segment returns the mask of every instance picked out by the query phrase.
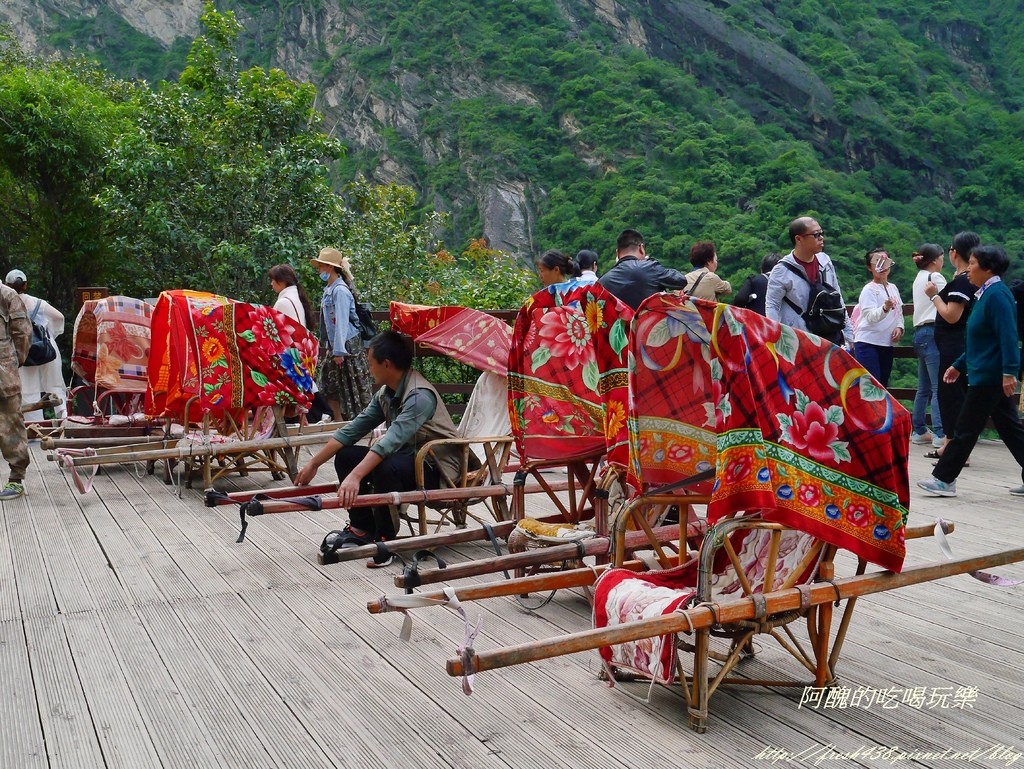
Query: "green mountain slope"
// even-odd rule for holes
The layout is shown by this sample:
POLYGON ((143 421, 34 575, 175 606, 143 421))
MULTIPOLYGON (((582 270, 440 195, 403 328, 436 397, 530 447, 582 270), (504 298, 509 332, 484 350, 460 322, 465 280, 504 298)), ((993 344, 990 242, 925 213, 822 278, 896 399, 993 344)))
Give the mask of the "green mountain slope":
MULTIPOLYGON (((860 256, 871 246, 886 245, 897 258, 896 280, 906 286, 913 274, 909 252, 925 240, 946 244, 955 230, 973 229, 1017 255, 1024 249, 1021 85, 1024 81, 1023 24, 1014 4, 961 0, 837 0, 829 2, 758 0, 334 0, 279 0, 275 3, 240 2, 233 6, 249 32, 243 56, 253 63, 276 66, 317 85, 327 122, 351 148, 340 177, 357 174, 412 183, 420 193, 423 206, 451 212, 450 242, 460 243, 485 231, 495 244, 533 255, 548 247, 593 247, 609 259, 614 235, 626 225, 643 230, 654 255, 681 266, 693 240, 715 240, 726 278, 746 275, 765 251, 788 248, 783 231, 790 218, 809 211, 818 216, 829 236, 825 247, 841 265, 849 295, 866 279, 860 256)), ((166 55, 144 57, 114 49, 131 47, 130 35, 83 36, 81 19, 68 21, 50 40, 106 51, 106 61, 126 73, 160 77, 168 67, 166 55)))

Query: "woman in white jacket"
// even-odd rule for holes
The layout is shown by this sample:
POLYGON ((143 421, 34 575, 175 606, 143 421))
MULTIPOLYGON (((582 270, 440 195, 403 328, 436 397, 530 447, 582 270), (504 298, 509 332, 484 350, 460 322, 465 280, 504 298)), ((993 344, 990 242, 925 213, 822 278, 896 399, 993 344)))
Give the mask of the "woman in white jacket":
MULTIPOLYGON (((57 418, 63 418, 66 414, 67 391, 59 349, 56 345, 56 338, 63 332, 65 323, 64 315, 45 300, 33 296, 27 293, 28 282, 25 273, 18 269, 13 269, 6 276, 5 283, 18 292, 30 317, 35 313, 34 322, 47 326, 58 354, 53 361, 37 366, 23 366, 19 368, 22 388, 22 405, 40 402, 44 393, 54 394, 59 400, 59 404, 54 408, 57 418)), ((43 420, 44 415, 41 409, 23 414, 26 422, 43 420)))
POLYGON ((904 330, 902 303, 898 288, 887 280, 893 261, 884 249, 874 249, 866 254, 865 261, 872 278, 863 288, 858 301, 859 318, 855 326, 855 337, 854 352, 857 359, 881 385, 887 387, 891 373, 894 355, 893 347, 902 337, 904 330))
POLYGON ((302 287, 299 282, 297 274, 292 266, 285 264, 279 264, 270 268, 268 272, 272 288, 279 297, 272 308, 297 321, 309 331, 309 321, 313 320, 310 303, 302 287))

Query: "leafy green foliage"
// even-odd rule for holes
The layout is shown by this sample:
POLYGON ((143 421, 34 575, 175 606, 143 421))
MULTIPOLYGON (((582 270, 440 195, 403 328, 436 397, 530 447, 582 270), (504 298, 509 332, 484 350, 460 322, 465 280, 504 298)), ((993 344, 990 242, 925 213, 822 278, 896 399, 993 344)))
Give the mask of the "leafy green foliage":
POLYGON ((315 92, 312 86, 293 82, 280 70, 240 69, 231 48, 240 28, 232 13, 219 14, 209 3, 201 19, 206 33, 193 43, 186 67, 177 83, 163 83, 157 91, 138 90, 139 125, 115 143, 108 161, 108 185, 98 199, 115 228, 114 249, 124 260, 116 280, 119 289, 133 295, 152 296, 173 280, 178 286, 216 291, 239 299, 256 299, 264 289, 266 268, 280 262, 303 263, 340 213, 340 201, 331 189, 327 165, 343 156, 343 145, 318 130, 320 115, 313 108, 315 92))
POLYGON ((362 296, 378 309, 385 309, 391 300, 416 304, 453 304, 485 309, 518 307, 536 287, 536 277, 507 253, 490 249, 481 241, 473 241, 457 257, 436 243, 435 232, 443 226, 444 217, 435 213, 417 221, 413 206, 416 196, 412 188, 396 185, 371 185, 361 178, 346 186, 344 193, 346 204, 341 214, 338 235, 339 248, 349 257, 362 296))
MULTIPOLYGON (((423 196, 464 210, 467 178, 478 184, 505 177, 527 182, 538 208, 537 247, 595 247, 610 258, 612 237, 625 226, 641 228, 658 258, 680 267, 693 241, 708 238, 718 243, 723 276, 738 281, 751 271, 765 251, 788 249, 784 226, 796 215, 811 213, 824 224, 845 284, 860 283, 859 255, 883 244, 899 256, 894 278, 908 283, 914 275, 908 254, 922 242, 946 239, 958 229, 973 228, 1017 254, 1023 250, 1020 120, 1016 113, 1022 60, 1011 29, 1024 34, 1018 14, 968 0, 939 3, 839 0, 821 4, 736 0, 716 6, 730 50, 692 42, 662 18, 667 10, 657 3, 620 2, 651 53, 627 41, 589 3, 546 0, 392 0, 350 3, 380 35, 369 47, 360 37, 341 44, 333 66, 354 68, 380 97, 392 100, 397 71, 414 73, 416 86, 401 96, 430 104, 418 119, 437 160, 411 160, 423 196), (778 63, 760 73, 739 62, 746 47, 769 50, 778 63), (796 91, 812 78, 820 78, 823 100, 809 102, 796 91)), ((479 230, 477 218, 456 215, 449 220, 456 241, 479 230)), ((352 171, 372 172, 382 153, 355 156, 352 171)), ((408 155, 402 138, 382 132, 391 157, 408 155)))
POLYGON ((129 128, 132 109, 127 99, 129 91, 84 60, 42 59, 26 55, 0 29, 0 230, 5 234, 0 243, 0 259, 5 266, 24 269, 36 291, 60 306, 69 306, 75 284, 86 285, 110 263, 111 252, 93 196, 101 189, 106 147, 129 128))

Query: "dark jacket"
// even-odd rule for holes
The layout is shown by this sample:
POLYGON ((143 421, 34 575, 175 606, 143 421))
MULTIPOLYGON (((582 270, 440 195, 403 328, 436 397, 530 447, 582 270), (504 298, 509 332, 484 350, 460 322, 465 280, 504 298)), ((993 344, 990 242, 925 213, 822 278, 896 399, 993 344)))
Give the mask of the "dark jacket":
POLYGON ((1017 376, 1020 368, 1020 348, 1016 331, 1017 319, 1017 308, 1011 290, 1001 279, 987 286, 977 301, 968 320, 966 334, 966 351, 952 365, 962 373, 966 373, 969 386, 981 385, 994 386, 1001 385, 1003 376, 1017 376))
POLYGON ((768 281, 768 274, 758 274, 749 278, 743 283, 732 305, 752 310, 765 316, 765 297, 768 281))
POLYGON ((599 279, 600 284, 611 293, 635 310, 648 297, 658 292, 672 290, 683 290, 686 286, 686 276, 675 269, 665 267, 653 259, 640 259, 635 256, 624 256, 619 259, 614 266, 599 279))

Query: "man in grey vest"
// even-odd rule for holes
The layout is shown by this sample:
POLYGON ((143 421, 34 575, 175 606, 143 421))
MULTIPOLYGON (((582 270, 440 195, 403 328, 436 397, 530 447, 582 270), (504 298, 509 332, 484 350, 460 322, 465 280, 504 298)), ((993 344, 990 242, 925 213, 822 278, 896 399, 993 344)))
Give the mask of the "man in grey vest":
MULTIPOLYGON (((413 345, 411 338, 392 331, 384 331, 370 341, 367 356, 369 370, 379 388, 366 408, 344 427, 338 429, 324 447, 300 470, 295 479, 296 485, 308 485, 321 465, 333 457, 339 483, 337 495, 342 506, 348 507, 359 494, 408 491, 416 488, 414 462, 418 448, 430 440, 455 437, 456 428, 436 389, 412 367, 413 345), (386 425, 386 432, 371 446, 355 445, 381 424, 386 425)), ((394 539, 396 533, 389 506, 350 508, 350 522, 346 529, 329 533, 320 549, 327 555, 337 549, 394 539)), ((454 450, 439 459, 450 475, 458 476, 460 457, 454 450)), ((426 488, 437 488, 441 485, 438 469, 428 465, 425 474, 426 488)), ((370 568, 388 565, 390 556, 367 561, 370 568)))

